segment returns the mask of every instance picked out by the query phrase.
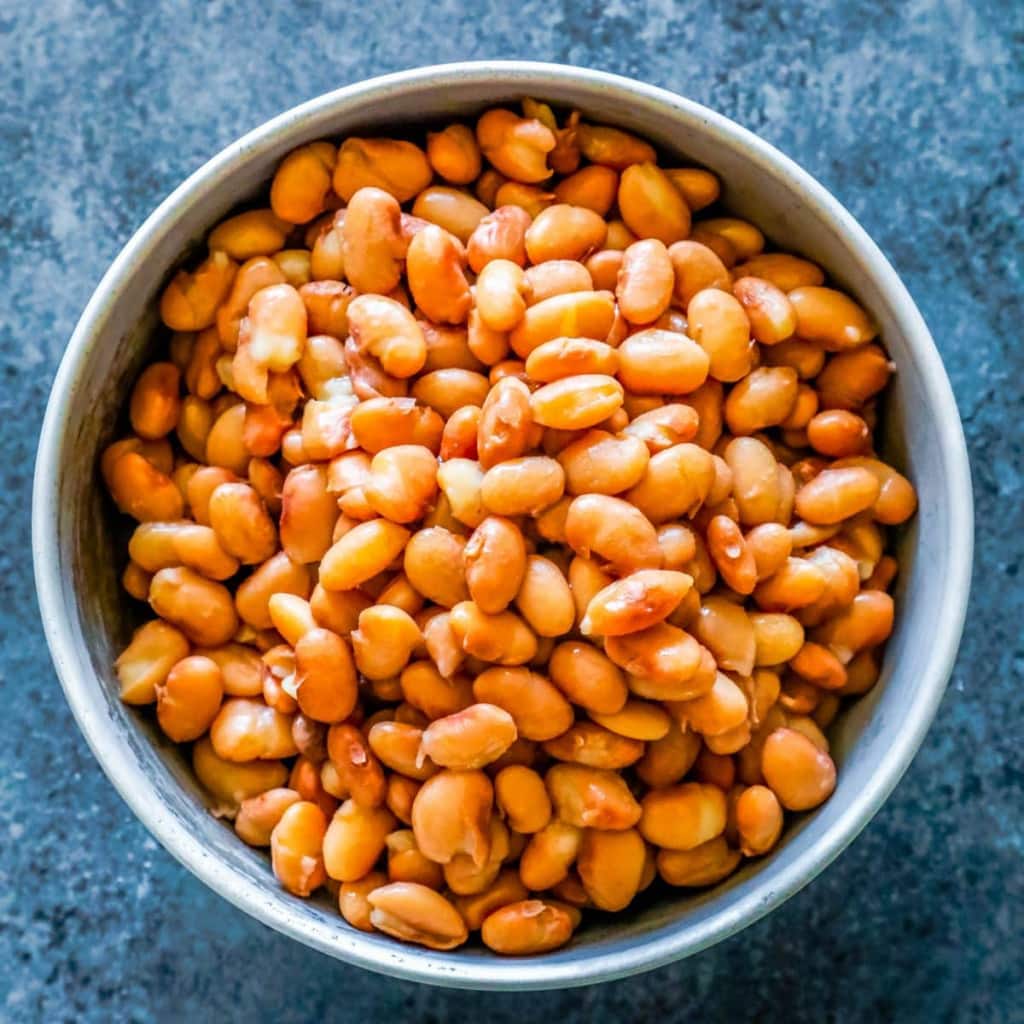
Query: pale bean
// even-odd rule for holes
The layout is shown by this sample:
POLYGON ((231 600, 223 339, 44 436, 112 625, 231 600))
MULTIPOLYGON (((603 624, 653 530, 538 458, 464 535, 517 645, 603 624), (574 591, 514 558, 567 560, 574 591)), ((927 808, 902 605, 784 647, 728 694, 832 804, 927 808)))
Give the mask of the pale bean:
POLYGON ((613 566, 617 572, 623 573, 660 566, 662 557, 655 530, 649 519, 627 501, 601 494, 589 494, 576 497, 569 508, 565 526, 567 543, 580 555, 589 558, 592 554, 613 566))
MULTIPOLYGON (((492 467, 484 474, 479 491, 479 498, 486 510, 494 514, 506 516, 535 515, 556 502, 564 492, 565 476, 562 467, 556 460, 541 455, 510 459, 492 467)), ((468 520, 458 515, 453 501, 453 510, 459 518, 471 525, 468 520)))
POLYGON ((531 216, 519 206, 500 206, 481 219, 467 243, 467 255, 470 267, 478 275, 489 262, 499 259, 507 259, 520 266, 526 266, 525 234, 532 221, 531 216))
MULTIPOLYGON (((571 630, 575 620, 575 606, 571 589, 566 577, 555 563, 539 555, 529 555, 526 559, 525 568, 519 588, 515 596, 516 606, 528 624, 539 637, 556 637, 567 633, 571 630)), ((506 567, 501 572, 509 572, 506 567)))
POLYGON ((687 305, 688 334, 704 349, 710 359, 709 375, 719 381, 734 382, 746 375, 752 367, 750 335, 750 322, 741 304, 730 293, 714 288, 705 288, 694 295, 687 305))
POLYGON ((410 536, 409 530, 386 519, 379 519, 359 524, 342 536, 325 554, 320 566, 320 584, 328 590, 347 590, 357 587, 388 567, 403 550, 410 536))
POLYGON ((715 466, 711 455, 697 444, 681 443, 652 455, 644 475, 638 484, 624 495, 626 501, 632 504, 652 522, 657 524, 686 515, 692 516, 708 496, 715 478, 715 466))

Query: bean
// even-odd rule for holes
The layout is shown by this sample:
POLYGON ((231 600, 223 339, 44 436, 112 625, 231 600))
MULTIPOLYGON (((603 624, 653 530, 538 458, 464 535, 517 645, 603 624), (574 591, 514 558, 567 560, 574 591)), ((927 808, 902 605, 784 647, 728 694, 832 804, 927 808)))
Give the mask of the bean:
POLYGON ((568 641, 556 646, 551 655, 548 668, 553 682, 570 699, 590 712, 605 713, 615 713, 625 705, 628 694, 622 672, 604 653, 590 644, 576 641, 568 641))
POLYGON ((398 202, 390 193, 378 188, 362 187, 353 195, 348 205, 342 228, 345 276, 357 292, 375 292, 386 294, 399 284, 401 277, 401 260, 406 254, 407 243, 403 237, 401 225, 402 210, 398 202))
POLYGON ((636 762, 643 755, 644 745, 640 740, 622 735, 593 722, 579 721, 558 737, 544 744, 544 752, 555 759, 600 769, 620 770, 636 762))
POLYGON ((860 467, 853 466, 825 470, 800 488, 796 496, 796 511, 804 519, 811 523, 828 525, 840 522, 872 506, 879 497, 880 489, 877 477, 868 470, 860 467))
POLYGON ((525 235, 532 221, 530 215, 518 206, 502 206, 482 218, 467 242, 467 255, 470 267, 478 275, 489 262, 500 259, 509 260, 522 267, 526 262, 525 235))
POLYGON ((677 403, 671 403, 656 407, 635 416, 622 433, 643 441, 651 456, 694 438, 698 430, 699 418, 697 412, 689 406, 677 403))
POLYGON ((750 323, 742 306, 730 293, 713 288, 705 288, 694 295, 687 305, 688 334, 704 349, 709 358, 709 373, 711 377, 724 382, 738 381, 751 370, 750 323))
POLYGON ((447 608, 467 599, 469 594, 462 562, 465 540, 441 526, 419 531, 411 537, 405 549, 404 560, 404 570, 411 583, 424 597, 447 608))
POLYGON ((526 361, 526 372, 532 380, 548 383, 579 375, 614 375, 620 366, 617 351, 603 342, 585 338, 557 338, 540 345, 529 354, 526 361))
POLYGON ((488 915, 481 925, 481 937, 485 945, 496 952, 508 955, 533 955, 550 951, 566 944, 572 936, 573 921, 568 911, 549 902, 532 899, 506 905, 488 915))
POLYGON ((582 154, 592 163, 619 170, 623 170, 633 164, 653 161, 655 157, 654 149, 648 143, 625 131, 610 126, 581 124, 578 130, 578 141, 582 154))
POLYGON ((526 668, 489 668, 477 676, 473 684, 473 692, 477 701, 496 705, 509 713, 514 720, 519 736, 527 740, 544 741, 554 738, 571 726, 573 719, 572 708, 559 691, 548 679, 526 668))
POLYGON ((565 472, 556 460, 542 456, 528 456, 507 460, 489 469, 483 477, 479 493, 484 507, 491 513, 504 516, 535 515, 551 505, 561 497, 564 490, 565 472))
POLYGON ((657 328, 650 328, 628 337, 619 347, 619 377, 624 387, 634 394, 688 394, 696 390, 707 378, 710 361, 707 353, 695 342, 683 335, 657 328))
MULTIPOLYGON (((474 529, 488 515, 483 503, 482 490, 484 474, 479 464, 473 460, 457 458, 446 461, 439 466, 437 472, 437 484, 449 503, 451 512, 455 519, 474 529)), ((514 481, 510 481, 507 490, 510 498, 515 495, 514 481)))
POLYGON ((328 142, 317 141, 300 147, 288 154, 278 167, 271 185, 270 202, 274 214, 282 220, 297 224, 307 223, 323 212, 331 187, 331 179, 337 156, 336 148, 328 142))
POLYGON ((160 298, 160 316, 166 326, 174 331, 200 331, 213 325, 217 309, 227 296, 238 268, 236 263, 224 251, 214 251, 192 272, 181 270, 171 279, 160 298))
POLYGON ((480 464, 485 469, 489 469, 499 463, 521 458, 529 450, 533 419, 529 388, 515 377, 507 377, 498 381, 491 389, 484 401, 481 409, 476 441, 480 464))
POLYGON ((469 895, 456 897, 455 904, 470 930, 478 930, 488 916, 496 910, 513 903, 526 899, 528 893, 514 869, 501 870, 491 885, 482 892, 469 895))
POLYGON ((697 639, 711 651, 720 667, 744 676, 749 675, 754 666, 756 654, 756 640, 753 626, 744 607, 726 598, 712 595, 704 598, 694 628, 697 639))
POLYGON ((324 813, 314 802, 300 801, 289 806, 273 829, 270 842, 274 875, 283 887, 297 896, 307 897, 327 880, 321 849, 328 826, 324 813))
POLYGON ((750 594, 757 582, 758 574, 755 553, 747 543, 736 523, 725 516, 719 515, 712 518, 707 529, 707 545, 708 551, 718 571, 731 589, 740 594, 750 594))
POLYGON ((596 828, 615 831, 627 829, 637 824, 641 816, 641 807, 631 794, 622 777, 614 772, 567 763, 559 763, 549 769, 545 780, 557 817, 564 823, 580 828, 596 828))
POLYGON ((663 555, 665 569, 676 571, 681 570, 695 558, 697 550, 696 545, 696 537, 691 527, 681 523, 671 523, 659 527, 657 532, 658 542, 663 555))
POLYGON ((570 430, 577 430, 594 426, 603 421, 622 405, 623 388, 613 377, 599 374, 580 374, 557 380, 542 387, 530 396, 530 405, 534 422, 550 428, 570 430))
POLYGON ((376 187, 390 193, 400 202, 407 202, 429 185, 432 173, 425 154, 415 144, 394 139, 349 137, 340 146, 333 175, 333 189, 347 204, 362 187, 376 187))
POLYGON ((591 255, 585 262, 585 267, 591 278, 593 288, 598 290, 614 292, 617 286, 619 273, 624 259, 624 250, 606 248, 591 255))
POLYGON ((386 519, 381 519, 359 524, 345 534, 326 552, 320 566, 320 584, 328 590, 346 590, 357 587, 388 567, 403 550, 410 536, 409 530, 386 519))
POLYGON ((386 885, 388 881, 387 875, 381 871, 371 871, 360 879, 341 883, 339 890, 339 909, 342 916, 351 926, 365 932, 371 932, 375 930, 370 920, 372 908, 367 897, 371 892, 386 885))
POLYGON ((530 768, 520 765, 510 765, 500 770, 494 779, 495 797, 497 806, 515 832, 529 834, 537 833, 548 824, 552 811, 551 804, 542 777, 530 768))
POLYGON ((618 188, 618 175, 612 168, 598 165, 592 165, 583 168, 562 179, 554 189, 555 194, 559 202, 590 210, 602 217, 606 216, 614 204, 618 188))
POLYGON ((619 636, 640 631, 664 620, 678 605, 692 585, 692 579, 686 573, 664 570, 640 570, 605 587, 590 600, 579 629, 586 635, 619 636))
POLYGON ((531 306, 554 296, 564 294, 590 292, 594 290, 593 280, 588 270, 582 263, 564 259, 549 260, 527 269, 524 276, 527 302, 531 306))
POLYGON ((803 339, 820 345, 828 351, 839 352, 860 346, 873 340, 877 333, 877 329, 862 308, 842 292, 821 286, 808 285, 798 287, 789 292, 788 298, 796 315, 796 333, 803 339))
MULTIPOLYGON (((368 740, 375 755, 391 770, 422 782, 437 773, 438 767, 421 753, 422 729, 418 726, 405 722, 382 720, 374 723, 368 731, 368 740)), ((389 699, 395 700, 402 694, 399 687, 399 692, 389 699)))
POLYGON ((702 747, 700 736, 691 731, 683 732, 674 721, 664 736, 647 744, 644 756, 637 764, 636 771, 639 778, 655 791, 679 782, 692 768, 702 747))
POLYGON ((464 125, 456 123, 446 126, 441 132, 428 132, 427 137, 427 156, 434 171, 446 180, 454 184, 465 185, 471 183, 479 176, 482 164, 480 151, 472 130, 464 125))
POLYGON ((745 535, 745 541, 754 558, 759 582, 770 576, 785 564, 794 546, 790 532, 779 523, 765 523, 752 529, 745 535))
POLYGON ((778 464, 773 453, 763 442, 751 437, 735 438, 725 447, 724 458, 733 474, 733 495, 738 507, 740 522, 745 525, 757 525, 774 520, 778 512, 781 498, 778 464))
POLYGON ((447 231, 435 225, 428 225, 414 237, 408 248, 406 267, 410 289, 417 304, 430 319, 439 323, 461 324, 465 322, 472 301, 467 280, 462 268, 463 252, 460 243, 447 231))
POLYGON ((790 660, 803 647, 804 631, 799 621, 792 616, 782 613, 759 612, 749 614, 755 637, 755 664, 759 666, 766 665, 780 665, 790 660))
POLYGON ((869 428, 863 418, 850 411, 838 409, 824 411, 814 415, 806 425, 808 440, 811 446, 820 453, 835 458, 859 455, 869 448, 871 439, 869 428))
POLYGON ((641 439, 631 436, 616 437, 605 431, 591 430, 559 452, 558 460, 565 470, 568 492, 576 495, 588 493, 607 494, 618 494, 637 484, 645 472, 649 458, 647 447, 641 439))
POLYGON ((605 643, 606 654, 613 662, 632 676, 638 677, 654 685, 671 685, 675 688, 696 675, 700 666, 701 646, 688 634, 676 627, 663 623, 659 623, 642 630, 621 636, 607 637, 605 643))
POLYGON ((364 294, 354 299, 348 307, 349 330, 356 349, 378 359, 384 372, 399 378, 407 378, 419 372, 426 361, 426 342, 421 328, 409 310, 394 300, 385 296, 364 294))
POLYGON ((419 847, 431 860, 446 865, 458 854, 463 853, 469 856, 478 868, 487 862, 490 851, 489 823, 493 801, 493 786, 484 772, 443 770, 425 782, 417 794, 412 809, 412 827, 419 847))
POLYGON ((520 118, 506 109, 496 108, 486 112, 478 121, 476 127, 476 138, 485 158, 502 174, 516 182, 531 183, 545 181, 551 174, 546 155, 554 149, 556 142, 553 132, 535 118, 520 118))
POLYGON ((622 218, 631 231, 641 238, 659 239, 667 246, 686 238, 690 231, 691 221, 690 212, 683 197, 663 171, 649 160, 629 166, 622 172, 617 199, 622 218))
POLYGON ((741 726, 748 716, 749 708, 745 695, 738 685, 719 671, 710 690, 702 696, 683 702, 676 710, 679 716, 696 731, 707 737, 719 736, 741 726))
POLYGON ((341 804, 331 819, 323 839, 323 858, 327 876, 341 882, 356 882, 370 872, 385 848, 387 836, 396 826, 396 820, 388 809, 380 807, 364 807, 350 799, 341 804))
POLYGON ((517 737, 515 721, 508 712, 492 704, 478 703, 453 714, 434 720, 423 733, 422 751, 441 767, 467 771, 481 768, 501 757, 517 737))
POLYGON ((766 782, 785 809, 796 811, 807 810, 817 806, 830 796, 835 787, 836 777, 835 765, 829 755, 800 733, 788 728, 781 728, 772 732, 765 741, 762 756, 762 769, 766 782))
POLYGON ((391 833, 387 838, 387 874, 391 882, 413 883, 434 890, 439 890, 444 884, 445 880, 442 868, 424 856, 417 846, 413 832, 408 829, 402 829, 391 833))
POLYGON ((828 647, 844 665, 862 650, 878 645, 888 639, 893 627, 894 605, 891 596, 879 590, 864 590, 857 594, 849 605, 813 631, 811 636, 814 641, 828 647))
POLYGON ((806 680, 823 689, 840 690, 845 686, 847 678, 844 666, 829 649, 813 642, 806 642, 790 660, 790 669, 806 680))
POLYGON ((486 206, 462 190, 440 186, 432 186, 419 193, 411 210, 414 216, 447 232, 464 245, 472 236, 476 228, 489 211, 486 206))
POLYGON ((878 497, 871 507, 871 516, 879 522, 888 525, 898 525, 906 521, 915 512, 917 505, 917 497, 913 486, 908 479, 893 468, 877 459, 858 456, 843 458, 832 465, 834 470, 856 468, 867 470, 875 476, 880 488, 878 497))
POLYGON ((215 753, 222 759, 234 762, 244 762, 256 759, 277 759, 292 756, 298 752, 291 734, 291 718, 258 700, 247 698, 230 698, 221 705, 210 725, 210 737, 215 753))
POLYGON ((594 720, 603 727, 620 736, 639 741, 651 741, 659 739, 668 733, 671 723, 668 714, 656 704, 630 699, 619 712, 608 715, 591 713, 594 720))
POLYGON ((377 604, 360 613, 358 627, 350 636, 356 665, 362 675, 370 680, 382 680, 397 676, 407 664, 415 648, 420 644, 422 637, 419 629, 412 617, 400 608, 384 604, 377 604))
POLYGON ((540 212, 527 230, 525 236, 527 256, 533 264, 540 264, 550 260, 566 260, 579 261, 603 246, 607 232, 607 226, 601 215, 585 207, 557 203, 540 212))
POLYGON ((809 261, 784 253, 762 253, 752 257, 741 265, 733 268, 737 279, 744 277, 755 277, 768 281, 786 293, 802 286, 824 284, 824 274, 819 266, 809 261))
POLYGON ((182 630, 193 643, 208 646, 218 646, 229 641, 237 628, 238 622, 230 592, 221 584, 208 580, 187 567, 163 568, 154 575, 150 586, 149 603, 157 614, 182 630))
POLYGON ((612 565, 618 573, 626 573, 640 569, 656 568, 660 565, 662 557, 653 525, 636 507, 621 499, 599 494, 587 494, 574 499, 566 518, 566 540, 573 550, 584 557, 596 556, 612 565))
POLYGON ((715 475, 715 468, 711 455, 696 444, 683 443, 652 455, 644 475, 638 484, 624 495, 625 500, 631 503, 653 523, 658 524, 681 516, 694 514, 709 494, 715 475))
POLYGON ((735 385, 725 402, 724 411, 727 425, 734 435, 749 435, 769 427, 783 423, 792 412, 798 396, 798 381, 796 371, 789 367, 761 367, 754 370, 735 385))
POLYGON ((720 195, 720 184, 717 177, 712 172, 699 168, 669 168, 664 171, 675 186, 680 191, 691 210, 696 211, 712 204, 720 195))
POLYGON ((450 623, 456 637, 465 652, 484 661, 493 662, 504 665, 520 665, 529 661, 536 653, 537 645, 536 637, 519 617, 508 611, 492 614, 484 613, 473 601, 464 601, 454 606, 450 613, 450 623))
POLYGON ((612 832, 587 829, 584 834, 577 862, 581 880, 588 896, 597 908, 607 911, 618 911, 626 908, 639 890, 646 856, 646 848, 640 833, 634 829, 612 832))
POLYGON ((614 297, 610 292, 592 291, 556 295, 528 307, 522 319, 510 333, 509 341, 514 352, 524 360, 536 348, 545 342, 561 337, 583 337, 601 341, 606 339, 613 325, 615 313, 614 297))
POLYGON ((733 293, 743 307, 750 322, 752 336, 763 345, 775 345, 793 336, 797 325, 796 311, 784 291, 769 281, 755 277, 738 277, 733 286, 733 293))
POLYGON ((281 819, 286 810, 301 799, 300 795, 290 788, 278 787, 246 799, 241 802, 235 824, 235 831, 249 846, 266 847, 271 845, 271 838, 273 830, 281 819))
MULTIPOLYGON (((515 596, 516 606, 532 630, 540 637, 557 637, 569 632, 575 622, 575 607, 570 586, 562 572, 555 563, 541 556, 531 555, 526 558, 522 581, 515 596)), ((503 568, 502 572, 511 571, 503 568)))
POLYGON ((673 265, 666 246, 655 238, 649 238, 634 243, 625 250, 617 279, 615 291, 623 316, 633 324, 646 324, 654 322, 668 307, 673 295, 675 280, 673 265))
POLYGON ((741 859, 740 851, 729 849, 725 838, 720 836, 691 850, 682 851, 672 850, 660 850, 657 856, 658 873, 668 885, 683 887, 701 887, 713 885, 721 881, 735 870, 741 859))
POLYGON ((161 619, 155 619, 139 627, 133 634, 131 641, 117 659, 114 666, 120 687, 120 700, 130 704, 150 704, 157 700, 159 687, 163 686, 172 668, 189 654, 189 643, 184 633, 161 619))
POLYGON ((726 801, 723 792, 716 786, 700 783, 685 783, 650 791, 642 801, 642 813, 638 825, 640 833, 647 840, 664 849, 691 850, 721 835, 726 825, 726 801))

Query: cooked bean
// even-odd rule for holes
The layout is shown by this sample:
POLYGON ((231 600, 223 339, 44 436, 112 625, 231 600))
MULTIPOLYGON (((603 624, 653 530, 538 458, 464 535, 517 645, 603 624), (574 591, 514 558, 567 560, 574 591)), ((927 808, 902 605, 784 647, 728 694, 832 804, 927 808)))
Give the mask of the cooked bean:
POLYGON ((187 567, 163 568, 152 577, 149 594, 149 603, 157 614, 182 630, 193 643, 205 646, 218 646, 229 641, 237 628, 238 622, 230 592, 223 585, 206 579, 187 567))
POLYGON ((625 251, 617 279, 615 291, 623 316, 633 324, 652 324, 668 307, 673 295, 675 280, 673 265, 665 245, 654 237, 631 244, 625 251))
POLYGON ((333 176, 333 189, 347 203, 360 188, 371 186, 380 188, 392 194, 401 202, 406 202, 430 184, 431 172, 425 153, 410 142, 384 138, 366 138, 348 137, 339 149, 333 176))
POLYGON ((733 293, 743 307, 750 322, 752 336, 763 345, 775 345, 788 339, 793 335, 797 325, 796 313, 785 292, 769 281, 755 277, 739 277, 733 285, 733 293))
POLYGON ((362 806, 351 800, 346 800, 335 812, 323 838, 323 858, 327 876, 341 882, 356 881, 364 876, 372 869, 385 848, 387 835, 396 828, 396 820, 387 808, 362 806))
POLYGON ((568 942, 571 937, 574 925, 571 915, 562 907, 536 899, 530 899, 506 905, 488 915, 481 925, 481 937, 485 945, 497 952, 509 955, 535 955, 556 949, 568 942))
POLYGON ((428 159, 435 172, 448 181, 454 184, 465 185, 474 181, 479 175, 481 168, 481 154, 472 130, 464 125, 455 123, 445 127, 441 132, 428 132, 426 150, 428 159))
POLYGON ((550 801, 542 777, 531 769, 520 765, 510 765, 500 770, 494 779, 495 797, 497 805, 513 830, 519 833, 530 834, 538 832, 548 824, 552 811, 550 801))
POLYGON ((720 667, 744 676, 749 675, 753 668, 756 655, 756 640, 753 626, 744 607, 724 597, 711 595, 704 598, 694 628, 696 638, 711 651, 720 667))
POLYGON ((702 696, 684 702, 676 709, 681 718, 696 731, 707 737, 718 736, 738 727, 746 720, 749 709, 746 697, 740 687, 727 676, 719 672, 715 677, 713 685, 709 691, 702 696))
POLYGON ((759 367, 739 381, 729 393, 724 406, 725 419, 730 431, 735 435, 749 435, 784 422, 792 411, 798 397, 798 381, 796 371, 789 367, 759 367))
POLYGON ((212 251, 205 261, 192 272, 182 270, 175 275, 164 290, 160 302, 160 316, 166 326, 175 331, 199 331, 213 325, 217 309, 228 293, 237 270, 237 264, 224 251, 212 251))
POLYGON ((649 786, 656 790, 673 785, 678 782, 690 771, 702 747, 700 736, 692 731, 683 732, 674 721, 664 736, 647 744, 643 758, 638 763, 636 769, 638 777, 649 786))
POLYGON ((573 495, 590 493, 614 495, 622 492, 637 484, 643 476, 649 460, 647 445, 639 438, 631 435, 618 437, 601 430, 591 430, 559 452, 558 460, 565 470, 567 489, 573 495))
POLYGON ((619 377, 624 387, 634 394, 688 394, 696 390, 708 376, 709 355, 695 342, 683 335, 657 328, 651 328, 630 336, 618 347, 619 365, 619 377))
POLYGON ((828 351, 840 352, 870 342, 877 335, 877 330, 861 307, 842 292, 825 287, 809 285, 798 287, 789 292, 788 298, 796 315, 796 334, 803 339, 820 345, 828 351))
POLYGON ((628 693, 622 672, 604 653, 591 644, 575 641, 566 641, 553 649, 549 663, 550 678, 568 698, 588 711, 600 713, 615 713, 625 705, 628 693))
POLYGON ((575 763, 589 767, 614 770, 620 770, 636 762, 643 755, 644 743, 640 740, 622 735, 594 722, 580 721, 558 737, 544 743, 544 752, 557 760, 575 763))
POLYGON ((298 752, 291 734, 291 719, 258 700, 247 698, 230 698, 221 705, 210 726, 209 734, 215 753, 222 759, 234 762, 242 762, 258 759, 277 759, 292 756, 298 752))
POLYGON ((833 792, 836 780, 835 766, 829 755, 800 733, 783 727, 771 733, 765 741, 762 756, 762 770, 766 781, 785 809, 797 811, 807 810, 819 805, 833 792))
POLYGON ((676 850, 691 850, 721 835, 726 825, 726 801, 723 792, 716 786, 699 783, 684 784, 653 790, 645 796, 642 802, 642 813, 638 827, 644 838, 662 848, 676 850))
POLYGON ((652 455, 644 475, 638 484, 624 495, 625 500, 631 503, 652 522, 658 524, 685 515, 693 515, 708 496, 715 477, 715 465, 708 452, 696 444, 682 443, 652 455))
MULTIPOLYGON (((542 456, 527 456, 510 459, 492 467, 486 472, 480 485, 479 496, 486 510, 494 514, 506 516, 535 515, 558 500, 563 495, 565 478, 563 469, 556 460, 542 456)), ((460 516, 470 526, 469 521, 460 516)))
MULTIPOLYGON (((486 206, 462 190, 440 186, 431 186, 418 194, 412 208, 412 214, 421 221, 418 227, 420 232, 429 224, 438 226, 463 244, 468 241, 481 221, 489 213, 486 206)), ((403 221, 409 216, 404 214, 403 221)))
POLYGON ((432 722, 423 733, 422 751, 444 769, 471 770, 481 768, 502 756, 515 740, 517 736, 515 721, 507 711, 492 704, 476 703, 465 709, 432 722))
POLYGON ((595 906, 606 911, 617 911, 626 908, 640 889, 646 857, 646 848, 640 833, 634 829, 612 832, 588 829, 584 835, 577 862, 580 877, 588 896, 595 906))
POLYGON ((621 499, 599 494, 589 494, 576 497, 569 508, 565 526, 567 543, 579 554, 585 557, 594 555, 610 564, 619 572, 626 573, 640 569, 656 568, 661 564, 662 557, 653 525, 636 507, 621 499))
POLYGON ((713 885, 722 880, 735 870, 741 858, 740 851, 729 848, 725 839, 720 836, 690 850, 660 850, 657 856, 658 873, 668 885, 684 887, 701 887, 713 885))
POLYGON ((692 585, 692 578, 681 572, 662 570, 640 570, 604 588, 590 600, 580 628, 585 635, 618 636, 643 630, 667 618, 678 605, 692 585))
POLYGON ((536 555, 529 555, 526 559, 525 568, 519 588, 515 596, 516 606, 528 624, 539 637, 556 637, 567 633, 571 630, 575 620, 575 606, 570 585, 557 565, 549 559, 536 555))
POLYGON ((531 395, 530 402, 533 421, 549 428, 569 430, 577 430, 595 426, 606 419, 621 406, 623 398, 623 388, 615 378, 600 374, 580 374, 559 379, 540 388, 531 395))
POLYGON ((741 304, 730 293, 714 288, 705 288, 694 295, 687 305, 688 334, 706 351, 710 361, 709 374, 717 380, 728 382, 738 381, 751 370, 750 322, 741 304))
POLYGON ((616 831, 632 828, 641 818, 641 809, 620 775, 610 771, 566 763, 559 763, 550 768, 546 777, 546 784, 558 817, 562 822, 580 828, 596 828, 616 831))
POLYGON ((690 211, 682 195, 663 171, 653 162, 631 164, 622 172, 617 199, 620 212, 625 223, 641 239, 657 239, 668 245, 686 238, 690 231, 691 223, 690 211))
POLYGON ((532 221, 530 215, 518 206, 502 206, 483 217, 474 230, 467 243, 467 255, 470 267, 478 275, 490 261, 501 259, 509 260, 523 267, 526 261, 525 234, 532 221))
POLYGON ((527 301, 530 306, 557 295, 575 293, 590 292, 594 290, 593 280, 588 270, 582 263, 571 260, 559 259, 546 261, 528 268, 524 275, 527 301))
POLYGON ((615 298, 610 292, 592 291, 556 295, 528 307, 522 319, 510 333, 509 341, 514 352, 521 358, 526 359, 531 352, 545 342, 562 337, 582 337, 602 341, 607 338, 615 317, 615 298))
POLYGON ((345 590, 357 587, 388 567, 403 550, 411 534, 405 528, 385 519, 381 519, 359 524, 342 536, 325 554, 320 566, 320 584, 328 590, 345 590))
POLYGON ((502 174, 514 181, 528 183, 544 181, 551 175, 546 156, 554 149, 556 142, 554 133, 537 119, 521 118, 506 109, 496 108, 485 113, 476 124, 476 139, 486 159, 502 174))
POLYGON ((879 480, 868 470, 858 467, 827 469, 800 488, 796 496, 796 512, 810 523, 827 525, 843 521, 860 512, 873 506, 880 493, 879 480))
POLYGON ((504 377, 493 386, 484 401, 481 409, 476 441, 480 464, 486 470, 498 464, 524 456, 531 446, 530 442, 533 425, 530 392, 526 385, 516 377, 504 377))
POLYGON ((459 771, 443 770, 426 781, 417 793, 412 810, 412 826, 419 848, 433 861, 447 865, 456 854, 466 853, 479 868, 487 861, 490 850, 489 823, 493 801, 493 787, 487 776, 481 771, 459 771))
POLYGON ((556 687, 546 678, 524 667, 509 668, 490 668, 478 675, 473 684, 473 693, 478 701, 497 705, 509 713, 514 720, 519 736, 529 740, 545 741, 561 734, 572 724, 573 714, 571 707, 556 687))

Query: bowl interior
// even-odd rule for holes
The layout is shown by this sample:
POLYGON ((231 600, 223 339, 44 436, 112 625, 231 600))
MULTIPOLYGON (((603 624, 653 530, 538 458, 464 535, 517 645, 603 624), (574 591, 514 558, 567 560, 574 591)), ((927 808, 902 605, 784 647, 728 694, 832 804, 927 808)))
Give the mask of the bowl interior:
POLYGON ((656 90, 607 76, 526 65, 490 66, 397 75, 333 94, 293 111, 226 151, 167 201, 120 257, 87 312, 54 389, 37 486, 36 541, 42 607, 55 658, 73 707, 99 759, 133 807, 171 851, 230 900, 303 941, 367 967, 435 983, 498 987, 578 984, 643 969, 704 947, 756 918, 805 883, 851 839, 897 781, 934 713, 960 629, 947 587, 970 561, 969 493, 954 458, 959 426, 940 364, 923 324, 882 257, 836 203, 770 148, 701 108, 656 90), (146 717, 120 703, 111 664, 143 613, 118 587, 125 556, 123 528, 115 526, 96 471, 97 454, 114 435, 131 382, 158 343, 153 303, 170 271, 220 217, 265 186, 281 156, 302 142, 475 113, 484 106, 526 95, 580 108, 587 118, 631 128, 687 162, 706 165, 724 179, 723 205, 758 224, 779 247, 805 254, 821 264, 877 318, 897 372, 885 416, 885 453, 911 476, 920 494, 920 513, 901 538, 897 629, 888 647, 881 684, 842 716, 830 733, 840 771, 837 792, 824 807, 790 826, 777 850, 706 893, 661 890, 635 912, 590 921, 569 948, 534 960, 502 961, 480 947, 439 956, 351 930, 327 901, 301 902, 276 888, 266 858, 242 844, 228 826, 212 817, 184 757, 146 717))

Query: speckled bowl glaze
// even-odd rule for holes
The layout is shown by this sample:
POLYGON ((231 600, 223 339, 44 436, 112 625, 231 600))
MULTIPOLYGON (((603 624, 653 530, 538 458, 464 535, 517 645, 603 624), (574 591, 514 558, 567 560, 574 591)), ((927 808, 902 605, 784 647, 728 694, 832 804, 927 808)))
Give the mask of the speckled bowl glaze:
POLYGON ((972 550, 972 500, 965 443, 949 382, 923 319, 886 258, 846 210, 805 171, 760 139, 719 114, 686 99, 629 79, 571 67, 520 62, 488 62, 423 68, 382 77, 334 91, 284 113, 225 149, 180 186, 145 222, 106 273, 77 326, 54 382, 38 449, 33 508, 33 555, 42 616, 57 672, 81 729, 111 781, 157 839, 206 884, 262 922, 332 956, 395 977, 443 985, 495 989, 554 988, 594 983, 647 970, 702 950, 764 916, 821 872, 865 826, 908 767, 936 711, 954 662, 967 604, 972 550), (138 620, 139 609, 118 590, 124 553, 96 472, 97 455, 113 435, 132 380, 151 352, 157 295, 173 268, 218 218, 266 185, 279 159, 300 143, 323 137, 465 115, 527 95, 578 108, 590 119, 631 128, 684 159, 711 167, 724 180, 724 205, 761 226, 769 236, 819 262, 874 315, 897 369, 885 417, 885 453, 908 472, 920 494, 920 512, 901 538, 897 621, 879 685, 840 718, 831 733, 840 782, 827 804, 791 824, 776 851, 707 892, 663 891, 626 913, 589 919, 568 948, 533 958, 503 959, 476 945, 443 955, 351 929, 325 897, 306 903, 276 886, 264 856, 245 846, 228 826, 212 817, 183 755, 138 713, 120 703, 111 664, 138 620))

